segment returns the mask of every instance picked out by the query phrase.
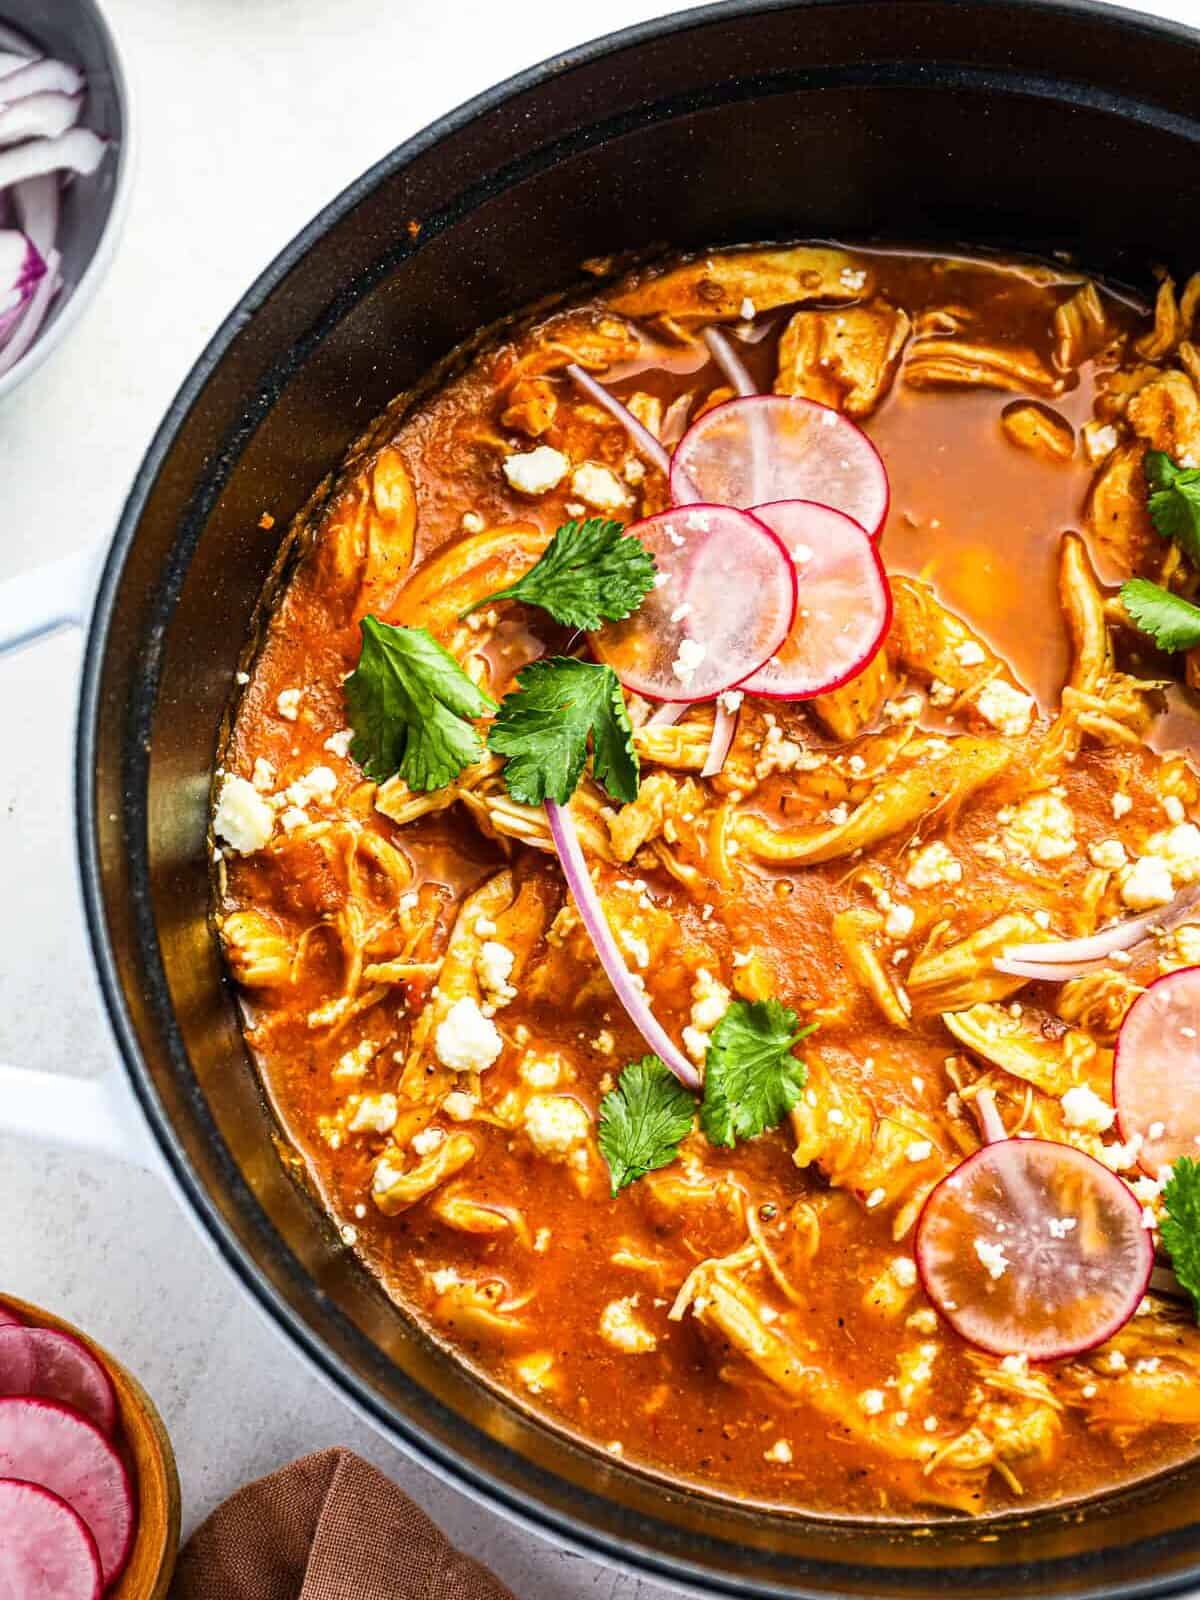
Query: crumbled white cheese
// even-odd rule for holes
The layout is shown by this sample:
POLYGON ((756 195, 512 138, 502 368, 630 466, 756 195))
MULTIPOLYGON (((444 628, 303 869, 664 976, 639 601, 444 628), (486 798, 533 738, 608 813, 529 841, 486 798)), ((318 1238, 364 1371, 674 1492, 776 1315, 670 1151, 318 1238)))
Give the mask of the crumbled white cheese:
POLYGON ((1088 1086, 1080 1084, 1071 1087, 1063 1095, 1060 1102, 1065 1123, 1068 1127, 1101 1134, 1112 1125, 1115 1119, 1116 1111, 1088 1086))
POLYGON ((684 1026, 680 1033, 684 1048, 690 1059, 698 1065, 703 1065, 706 1060, 710 1039, 710 1034, 689 1024, 684 1026))
POLYGON ((508 1005, 516 995, 518 990, 509 982, 515 962, 515 953, 502 943, 490 939, 484 941, 476 961, 476 972, 487 1000, 495 1007, 508 1005))
POLYGON ((694 676, 696 671, 706 655, 706 647, 698 641, 685 636, 680 641, 675 659, 671 663, 672 674, 683 684, 687 685, 694 676))
POLYGON ((842 268, 839 275, 842 286, 855 293, 861 291, 865 286, 867 279, 866 269, 856 269, 848 266, 842 268))
POLYGON ((518 1075, 523 1082, 533 1089, 543 1090, 555 1088, 561 1082, 563 1075, 563 1061, 556 1055, 550 1054, 541 1056, 528 1051, 518 1064, 518 1075))
POLYGON ((753 321, 757 313, 755 303, 751 297, 747 296, 742 299, 739 311, 740 319, 747 322, 753 321))
POLYGON ((631 497, 628 489, 608 467, 592 462, 585 462, 575 468, 571 478, 571 490, 582 500, 595 509, 607 511, 616 511, 629 505, 631 497))
POLYGON ((397 1121, 398 1105, 396 1095, 389 1093, 362 1095, 354 1105, 348 1128, 351 1133, 368 1132, 383 1134, 391 1131, 397 1121))
POLYGON ((763 1460, 784 1465, 792 1464, 793 1458, 793 1453, 791 1445, 786 1439, 780 1438, 771 1445, 763 1454, 763 1460))
POLYGON ((1123 792, 1115 792, 1111 798, 1111 807, 1114 818, 1118 820, 1129 812, 1133 806, 1132 797, 1123 792))
POLYGON ((899 698, 885 700, 883 707, 884 718, 893 722, 916 721, 920 716, 924 707, 923 697, 918 693, 912 692, 899 698))
POLYGON ((1061 859, 1072 854, 1076 848, 1073 812, 1053 793, 1042 793, 1031 796, 1015 808, 1004 830, 1004 843, 1011 852, 1043 862, 1061 859))
POLYGON ((1119 441, 1117 430, 1112 424, 1098 425, 1093 421, 1085 424, 1082 430, 1085 450, 1090 462, 1095 463, 1110 455, 1117 447, 1119 441))
POLYGON ((328 805, 337 789, 338 782, 336 774, 327 766, 322 765, 313 768, 287 786, 285 796, 290 805, 301 808, 313 803, 320 805, 328 805))
POLYGON ((723 691, 717 697, 723 710, 731 716, 738 712, 743 702, 744 696, 744 691, 734 689, 723 691))
POLYGON ((440 1062, 451 1070, 479 1072, 488 1068, 497 1060, 503 1048, 503 1041, 494 1023, 484 1015, 474 997, 464 996, 454 1003, 435 1031, 435 1052, 440 1062))
POLYGON ((561 452, 549 446, 542 445, 531 451, 507 456, 502 464, 504 474, 511 487, 521 493, 534 496, 544 494, 557 487, 568 472, 570 465, 568 458, 561 452))
POLYGON ((1077 1218, 1069 1217, 1051 1217, 1047 1219, 1047 1230, 1053 1238, 1060 1240, 1064 1239, 1077 1227, 1077 1218))
POLYGON ((896 1257, 891 1263, 891 1272, 898 1285, 905 1288, 915 1286, 917 1279, 917 1270, 914 1260, 909 1257, 896 1257))
POLYGON ((1175 887, 1193 883, 1200 877, 1200 829, 1195 824, 1185 822, 1178 824, 1163 832, 1157 833, 1147 840, 1146 847, 1148 855, 1157 857, 1165 861, 1175 887))
POLYGON ((1004 1254, 1002 1243, 976 1238, 974 1248, 976 1255, 987 1271, 990 1278, 997 1280, 1001 1278, 1010 1265, 1010 1261, 1004 1254))
POLYGON ((349 758, 350 748, 354 738, 354 731, 349 728, 342 728, 331 734, 323 743, 323 749, 340 758, 345 759, 349 758))
POLYGON ((526 1105, 523 1118, 525 1131, 535 1149, 541 1154, 556 1158, 564 1157, 587 1139, 590 1123, 587 1111, 580 1103, 566 1096, 538 1094, 531 1097, 526 1105))
POLYGON ((953 686, 935 677, 930 683, 928 689, 928 695, 930 704, 939 709, 947 707, 955 700, 957 693, 953 686))
POLYGON ((461 525, 464 531, 469 534, 476 534, 482 532, 486 525, 484 518, 479 513, 472 511, 466 511, 461 518, 461 525))
POLYGON ((880 1389, 868 1389, 861 1392, 857 1397, 859 1406, 865 1414, 874 1416, 882 1413, 886 1405, 886 1396, 880 1389))
POLYGON ((868 1194, 865 1202, 867 1210, 872 1210, 876 1208, 886 1200, 886 1190, 881 1187, 877 1187, 868 1194))
POLYGON ((954 654, 959 664, 965 668, 981 665, 987 659, 984 651, 977 641, 968 639, 961 642, 954 649, 954 654))
POLYGON ((905 1152, 907 1161, 916 1164, 924 1161, 929 1158, 933 1150, 932 1142, 928 1140, 916 1140, 909 1143, 905 1152))
POLYGON ((1015 1353, 1004 1356, 1000 1365, 1001 1370, 1007 1374, 1016 1376, 1025 1374, 1028 1369, 1028 1356, 1024 1353, 1015 1353))
POLYGON ((602 1029, 591 1041, 592 1048, 604 1055, 610 1055, 615 1051, 615 1037, 609 1029, 602 1029))
POLYGON ((941 884, 952 884, 962 880, 962 865, 941 840, 930 843, 913 857, 906 873, 906 882, 916 889, 928 889, 941 884))
POLYGON ((261 793, 267 794, 274 788, 276 773, 274 766, 263 757, 257 757, 254 762, 251 779, 254 788, 261 793))
POLYGON ((1170 869, 1166 861, 1155 855, 1143 855, 1124 874, 1121 883, 1121 898, 1125 905, 1136 911, 1148 910, 1168 903, 1174 896, 1174 887, 1170 869))
POLYGON ((891 940, 905 939, 912 931, 915 921, 915 913, 911 906, 901 903, 893 903, 887 911, 884 926, 885 935, 891 940))
POLYGON ((657 1348, 657 1336, 641 1322, 635 1311, 636 1297, 628 1296, 609 1302, 605 1307, 600 1319, 599 1329, 602 1339, 623 1353, 647 1353, 657 1348))
POLYGON ((276 708, 280 716, 289 721, 296 721, 298 717, 299 705, 303 692, 301 688, 287 688, 279 693, 276 700, 276 708))
POLYGON ((376 1046, 369 1040, 365 1040, 341 1055, 331 1070, 331 1077, 335 1082, 357 1080, 362 1078, 376 1053, 376 1046))
POLYGON ((475 1114, 477 1103, 473 1096, 461 1090, 453 1090, 445 1096, 441 1108, 444 1114, 452 1120, 458 1122, 469 1121, 475 1114))
POLYGON ((1035 704, 1034 698, 1019 691, 1000 678, 989 680, 975 698, 975 705, 984 719, 1006 737, 1019 737, 1028 731, 1034 714, 1035 704))
POLYGON ((728 1010, 732 998, 729 990, 706 969, 701 967, 697 972, 692 988, 692 1004, 690 1018, 692 1025, 698 1029, 711 1032, 728 1010))
POLYGON ((274 810, 247 779, 235 775, 227 775, 223 781, 213 821, 214 833, 226 844, 239 853, 251 853, 264 847, 272 836, 275 823, 274 810))
POLYGON ((1126 865, 1128 859, 1123 845, 1118 839, 1110 838, 1091 844, 1088 849, 1089 858, 1096 867, 1109 871, 1116 871, 1126 865))

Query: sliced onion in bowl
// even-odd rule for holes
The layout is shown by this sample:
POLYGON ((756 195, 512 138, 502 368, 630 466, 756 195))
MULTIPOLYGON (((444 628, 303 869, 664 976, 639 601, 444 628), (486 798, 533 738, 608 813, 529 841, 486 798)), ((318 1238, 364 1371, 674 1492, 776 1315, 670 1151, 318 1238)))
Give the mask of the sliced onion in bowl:
POLYGON ((859 523, 872 538, 878 536, 886 517, 889 501, 888 479, 882 460, 866 434, 840 412, 799 396, 754 395, 739 398, 708 410, 691 425, 672 457, 671 492, 677 505, 701 501, 751 508, 760 503, 800 499, 832 507, 859 523))
POLYGON ((737 730, 738 713, 729 711, 719 697, 716 702, 713 728, 705 761, 700 774, 702 778, 714 777, 722 771, 737 730))
POLYGON ((965 1160, 935 1187, 925 1203, 916 1233, 915 1256, 923 1288, 944 1319, 968 1342, 995 1355, 1022 1355, 1035 1362, 1078 1356, 1114 1335, 1132 1316, 1145 1293, 1154 1261, 1153 1244, 1139 1204, 1126 1184, 1098 1161, 1071 1146, 1042 1139, 1004 1139, 989 1143, 965 1160))
POLYGON ((567 374, 580 390, 617 420, 626 431, 635 447, 643 458, 666 475, 670 474, 670 458, 666 449, 619 399, 576 363, 570 363, 566 369, 567 374))
POLYGON ((0 343, 0 376, 15 366, 32 344, 48 312, 54 295, 61 284, 60 266, 61 258, 57 250, 51 250, 46 259, 46 271, 38 284, 20 320, 13 328, 6 342, 0 343))
POLYGON ((1173 971, 1152 982, 1125 1013, 1116 1041, 1113 1071, 1113 1097, 1122 1139, 1140 1136, 1139 1163, 1151 1177, 1184 1155, 1200 1159, 1200 966, 1173 971))
POLYGON ((7 337, 20 319, 47 271, 46 263, 31 239, 23 231, 7 230, 0 233, 0 341, 7 337))
POLYGON ((53 139, 38 140, 0 150, 0 188, 17 184, 45 173, 60 171, 72 171, 82 175, 89 175, 97 170, 107 148, 106 142, 90 130, 76 127, 53 139))
POLYGON ((782 539, 796 569, 798 583, 796 616, 788 636, 772 659, 739 686, 747 692, 768 697, 798 700, 829 692, 861 673, 883 646, 892 618, 892 594, 876 545, 858 524, 832 508, 803 501, 785 501, 755 507, 754 514, 782 539))
POLYGON ((1120 922, 1089 936, 1068 940, 1053 940, 1009 946, 1003 952, 1004 961, 1072 964, 1081 963, 1102 963, 1104 958, 1116 951, 1128 950, 1156 929, 1170 930, 1183 922, 1200 901, 1200 883, 1184 887, 1169 904, 1120 922))
POLYGON ((721 330, 715 326, 704 329, 702 336, 720 370, 739 396, 745 397, 757 394, 758 388, 744 363, 734 350, 721 330))
POLYGON ((753 515, 722 505, 693 505, 655 515, 627 528, 653 554, 658 570, 656 584, 637 611, 623 621, 607 624, 590 637, 595 656, 613 668, 627 688, 649 699, 692 702, 712 699, 762 667, 786 639, 794 618, 797 590, 795 569, 779 537, 753 515))
POLYGON ((545 805, 549 826, 568 886, 607 977, 618 999, 651 1051, 657 1055, 686 1088, 694 1090, 701 1086, 698 1071, 655 1017, 640 982, 631 975, 616 943, 592 881, 569 808, 548 800, 545 805))
MULTIPOLYGON (((0 147, 28 139, 56 138, 74 126, 79 117, 82 105, 82 94, 70 95, 48 91, 18 100, 7 106, 0 105, 0 147)), ((0 79, 0 90, 4 83, 0 79)))
POLYGON ((79 95, 85 87, 85 75, 80 69, 64 62, 50 58, 39 58, 24 62, 20 67, 0 78, 0 107, 10 105, 18 100, 44 93, 51 93, 72 96, 79 95))

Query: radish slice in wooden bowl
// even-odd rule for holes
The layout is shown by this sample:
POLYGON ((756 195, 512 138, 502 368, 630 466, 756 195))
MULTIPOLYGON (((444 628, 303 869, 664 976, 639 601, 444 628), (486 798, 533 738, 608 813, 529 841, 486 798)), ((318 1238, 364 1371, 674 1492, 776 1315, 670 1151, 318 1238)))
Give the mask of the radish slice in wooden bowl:
POLYGON ((116 1402, 113 1386, 103 1367, 82 1343, 69 1334, 51 1329, 10 1326, 0 1328, 0 1395, 32 1395, 54 1400, 73 1408, 107 1434, 111 1434, 116 1420, 116 1402))
POLYGON ((864 670, 883 644, 893 615, 891 591, 875 544, 858 524, 832 508, 798 499, 756 506, 753 513, 777 534, 787 549, 797 570, 798 588, 796 617, 787 639, 773 657, 739 687, 755 695, 787 699, 803 699, 832 691, 864 670))
POLYGON ((18 1600, 99 1600, 103 1589, 102 1569, 96 1546, 85 1523, 62 1498, 37 1483, 0 1479, 0 1594, 18 1600))
POLYGON ((753 516, 729 506, 698 504, 653 516, 628 528, 653 555, 658 569, 656 584, 634 615, 601 628, 590 640, 597 659, 613 667, 625 687, 654 700, 691 702, 710 699, 737 684, 765 664, 787 637, 795 615, 797 587, 795 567, 778 536, 753 516))
POLYGON ((68 1408, 41 1398, 1 1397, 0 1402, 0 1477, 19 1478, 44 1486, 65 1501, 85 1522, 97 1546, 105 1587, 111 1585, 128 1560, 135 1527, 134 1498, 126 1469, 110 1443, 95 1426, 68 1408))
POLYGON ((843 512, 876 538, 883 526, 889 505, 888 479, 881 457, 865 433, 841 413, 800 396, 751 396, 732 400, 703 414, 686 433, 672 457, 671 492, 676 504, 707 501, 745 508, 782 500, 810 500, 843 512))
POLYGON ((1183 1155, 1200 1158, 1200 967, 1188 967, 1158 978, 1136 999, 1125 1016, 1118 1035, 1114 1059, 1113 1094, 1122 1139, 1140 1135, 1139 1163, 1151 1177, 1183 1155))
POLYGON ((965 1340, 990 1353, 1045 1361, 1077 1355, 1113 1336, 1134 1313, 1147 1287, 1154 1260, 1151 1235, 1143 1224, 1141 1208, 1126 1184, 1098 1162, 1074 1147, 1040 1139, 1002 1139, 984 1146, 940 1182, 927 1199, 916 1231, 915 1257, 924 1290, 941 1314, 965 1340))

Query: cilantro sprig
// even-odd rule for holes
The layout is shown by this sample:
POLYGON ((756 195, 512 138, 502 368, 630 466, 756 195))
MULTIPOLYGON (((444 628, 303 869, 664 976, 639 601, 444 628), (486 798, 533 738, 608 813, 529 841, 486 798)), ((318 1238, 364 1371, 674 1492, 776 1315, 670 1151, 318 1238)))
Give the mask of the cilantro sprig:
POLYGON ((488 749, 507 758, 504 776, 510 795, 521 804, 538 805, 549 799, 565 805, 578 785, 587 758, 590 738, 594 777, 614 799, 629 803, 637 798, 640 765, 633 744, 633 730, 619 681, 610 667, 565 657, 537 660, 518 673, 517 689, 503 699, 488 736, 488 749))
POLYGON ((1174 1161, 1170 1177, 1161 1191, 1165 1212, 1160 1231, 1162 1242, 1170 1254, 1175 1276, 1191 1296, 1197 1315, 1200 1320, 1200 1162, 1185 1156, 1174 1161))
POLYGON ((764 1001, 733 1001, 713 1031, 707 1053, 701 1126, 711 1143, 730 1147, 778 1125, 799 1100, 807 1075, 805 1063, 793 1054, 794 1047, 813 1031, 813 1025, 801 1027, 796 1013, 772 998, 764 1001))
POLYGON ((678 1155, 680 1142, 692 1128, 696 1102, 657 1055, 648 1055, 624 1068, 616 1087, 604 1096, 599 1109, 598 1144, 610 1170, 612 1195, 648 1172, 672 1163, 678 1155))
POLYGON ((1146 579, 1134 578, 1123 583, 1120 594, 1125 609, 1138 629, 1149 636, 1160 649, 1170 652, 1189 650, 1200 644, 1200 608, 1163 587, 1146 579))
POLYGON ((1176 543, 1196 566, 1200 566, 1200 469, 1179 466, 1165 451, 1148 450, 1145 457, 1144 470, 1149 491, 1148 507, 1153 524, 1160 536, 1176 543))
POLYGON ((623 523, 598 517, 562 524, 535 565, 513 584, 475 602, 463 615, 499 600, 514 599, 540 607, 561 624, 585 631, 596 631, 604 620, 619 621, 634 613, 654 584, 656 569, 654 559, 635 535, 625 535, 623 523))
POLYGON ((600 1106, 599 1146, 610 1169, 613 1196, 634 1180, 673 1161, 698 1109, 701 1129, 712 1144, 731 1147, 777 1126, 798 1101, 808 1075, 805 1063, 793 1053, 796 1045, 814 1031, 815 1025, 801 1026, 795 1012, 773 999, 753 1002, 734 1000, 714 1029, 707 1052, 703 1097, 698 1101, 678 1081, 658 1056, 649 1055, 627 1066, 600 1106))
POLYGON ((472 682, 455 660, 425 629, 390 625, 369 614, 361 620, 362 650, 358 665, 344 683, 348 720, 355 734, 350 753, 371 780, 382 783, 398 774, 414 792, 438 789, 453 781, 465 767, 483 757, 483 742, 470 720, 496 712, 496 703, 472 682))

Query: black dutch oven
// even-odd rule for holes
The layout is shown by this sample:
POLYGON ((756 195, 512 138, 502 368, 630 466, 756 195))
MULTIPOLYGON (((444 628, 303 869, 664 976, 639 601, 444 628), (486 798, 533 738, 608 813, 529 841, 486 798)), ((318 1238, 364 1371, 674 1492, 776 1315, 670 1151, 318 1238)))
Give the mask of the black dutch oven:
POLYGON ((171 407, 137 477, 108 558, 88 636, 77 743, 78 838, 90 939, 128 1078, 184 1199, 247 1290, 343 1396, 431 1468, 489 1505, 580 1551, 708 1593, 738 1595, 1165 1596, 1200 1582, 1200 1467, 1180 1469, 1103 1499, 1035 1514, 912 1525, 789 1514, 681 1488, 586 1446, 531 1416, 447 1355, 387 1301, 276 1158, 271 1118, 239 1034, 237 1009, 207 921, 206 809, 216 741, 252 612, 277 550, 257 522, 269 507, 280 531, 383 405, 477 329, 579 279, 582 260, 615 251, 817 236, 929 240, 1069 253, 1089 270, 1147 291, 1155 264, 1183 273, 1200 265, 1200 34, 1106 6, 1009 0, 735 0, 632 29, 552 60, 467 104, 394 152, 331 203, 253 286, 216 335, 171 407))

